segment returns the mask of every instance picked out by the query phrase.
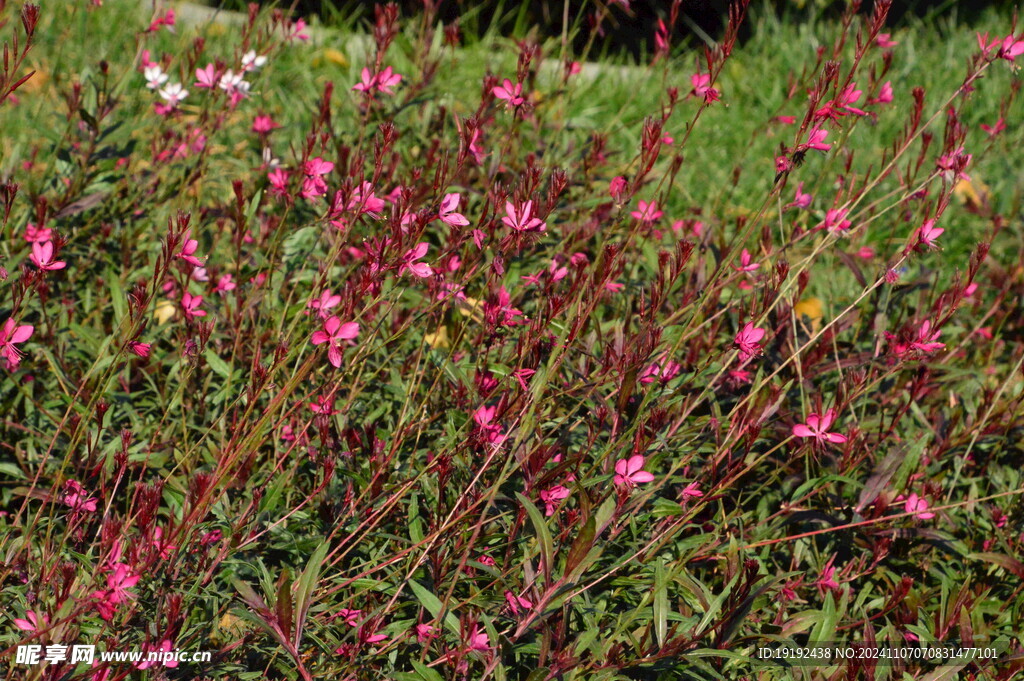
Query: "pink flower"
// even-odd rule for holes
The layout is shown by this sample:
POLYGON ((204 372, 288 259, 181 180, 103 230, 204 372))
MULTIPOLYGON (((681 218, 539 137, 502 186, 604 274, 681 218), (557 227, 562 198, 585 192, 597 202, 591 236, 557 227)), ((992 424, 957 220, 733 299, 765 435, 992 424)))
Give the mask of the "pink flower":
POLYGON ((321 395, 313 402, 309 403, 310 410, 314 413, 322 415, 329 416, 335 413, 333 407, 334 401, 334 397, 329 395, 321 395))
POLYGON ((233 276, 230 274, 224 274, 219 277, 216 283, 215 292, 222 294, 229 292, 235 289, 237 286, 233 280, 233 276))
POLYGON ((914 493, 912 493, 907 499, 905 503, 905 512, 912 513, 918 518, 925 520, 930 519, 935 517, 935 513, 926 511, 929 507, 928 501, 914 493))
POLYGON ((746 360, 758 355, 761 351, 760 341, 764 337, 766 330, 762 328, 755 327, 752 322, 748 322, 744 326, 736 335, 734 341, 735 346, 739 349, 739 355, 742 360, 746 360))
POLYGON ((806 143, 806 148, 822 151, 829 151, 832 147, 832 145, 824 142, 829 133, 828 131, 820 128, 816 128, 811 130, 806 143))
POLYGON ((305 30, 307 26, 306 22, 300 18, 294 22, 288 31, 286 28, 286 39, 290 41, 293 40, 297 40, 305 42, 309 40, 310 36, 305 30))
POLYGON ((391 88, 398 85, 403 78, 400 74, 394 73, 392 67, 388 66, 383 69, 380 73, 372 74, 368 68, 363 68, 361 72, 361 78, 360 82, 353 86, 352 90, 365 93, 372 96, 374 91, 389 95, 395 94, 391 88))
POLYGON ((856 89, 856 85, 852 83, 845 87, 836 100, 836 104, 847 114, 851 113, 857 115, 863 116, 868 114, 863 110, 852 106, 863 96, 863 91, 856 89))
POLYGON ((90 596, 97 600, 96 606, 100 613, 102 618, 108 621, 112 619, 118 605, 132 599, 135 595, 127 590, 136 585, 141 578, 137 575, 132 574, 129 566, 119 562, 108 575, 106 581, 107 589, 95 591, 90 596))
POLYGON ((970 181, 971 178, 964 171, 972 159, 972 155, 967 153, 963 147, 960 147, 955 150, 941 156, 936 162, 936 166, 941 172, 940 174, 949 182, 960 179, 970 181))
POLYGON ((505 79, 502 85, 492 88, 492 92, 498 99, 506 101, 507 107, 512 108, 521 106, 526 101, 522 96, 523 87, 521 83, 517 83, 513 84, 509 79, 505 79))
POLYGON ((314 332, 311 338, 312 345, 328 344, 328 358, 330 363, 338 369, 341 365, 342 353, 340 347, 343 341, 354 339, 359 333, 359 324, 354 322, 342 323, 338 317, 332 316, 324 321, 322 330, 314 332))
POLYGON ((429 244, 425 242, 420 242, 414 248, 409 250, 403 255, 402 262, 398 272, 399 277, 407 271, 411 272, 416 276, 423 278, 429 277, 434 273, 429 264, 415 261, 417 261, 425 256, 429 248, 429 244))
POLYGON ((458 193, 449 193, 444 196, 442 201, 439 214, 439 218, 448 225, 455 226, 468 226, 470 221, 461 214, 457 212, 461 198, 458 193))
POLYGON ((532 201, 526 201, 522 208, 517 211, 516 206, 511 202, 506 202, 506 217, 502 218, 502 223, 515 231, 526 232, 538 231, 542 232, 546 230, 546 223, 540 219, 532 216, 532 201))
POLYGON ((839 588, 839 583, 835 581, 834 577, 836 569, 832 566, 836 556, 834 554, 823 567, 819 577, 815 583, 819 590, 823 592, 830 590, 834 590, 839 588))
POLYGON ((780 590, 779 595, 782 602, 787 602, 794 601, 798 597, 796 589, 802 584, 802 576, 796 579, 787 581, 780 590))
POLYGON ((268 173, 268 180, 271 186, 271 192, 276 195, 281 196, 287 196, 287 187, 289 176, 288 172, 280 168, 277 168, 268 173))
POLYGON ((429 641, 438 635, 435 627, 429 624, 422 623, 416 625, 414 629, 416 633, 417 641, 422 645, 429 643, 429 641))
POLYGON ((740 266, 732 266, 735 271, 740 272, 750 272, 755 271, 760 268, 760 263, 752 263, 752 257, 747 249, 743 249, 741 253, 740 262, 740 266))
POLYGON ((640 454, 636 454, 626 459, 621 459, 616 462, 615 467, 616 474, 613 479, 614 485, 622 485, 628 487, 632 487, 636 485, 650 482, 654 480, 654 476, 649 472, 642 470, 645 462, 644 456, 640 454))
POLYGON ((193 86, 202 89, 214 89, 219 84, 220 76, 214 64, 211 63, 202 69, 196 69, 195 73, 197 80, 193 86))
POLYGON ((173 28, 176 22, 176 14, 174 9, 168 9, 164 14, 158 17, 154 18, 146 32, 155 32, 162 26, 167 28, 169 32, 174 32, 173 28))
POLYGON ((890 33, 879 33, 876 37, 875 41, 877 46, 881 48, 885 49, 893 47, 898 44, 897 42, 892 40, 890 33))
POLYGON ((525 598, 520 596, 516 596, 512 591, 505 591, 504 597, 513 616, 518 616, 520 608, 527 610, 531 609, 533 606, 532 602, 525 598))
POLYGON ((803 192, 803 182, 799 182, 796 188, 794 200, 785 206, 786 208, 797 207, 795 208, 805 209, 809 208, 813 199, 812 194, 803 192))
POLYGON ((32 336, 34 329, 33 325, 17 325, 13 318, 8 318, 0 331, 0 357, 4 358, 10 371, 16 368, 20 362, 23 353, 15 346, 24 342, 32 336))
POLYGON ((74 480, 67 480, 64 485, 64 491, 61 497, 61 501, 75 512, 95 512, 97 509, 97 501, 94 497, 89 497, 84 487, 78 482, 74 480))
POLYGON ((708 103, 720 100, 720 92, 718 89, 711 87, 711 74, 696 73, 691 76, 691 82, 693 86, 692 94, 703 99, 708 103))
POLYGON ((46 614, 39 615, 35 611, 29 610, 26 613, 26 619, 20 619, 16 618, 12 621, 19 630, 35 633, 39 631, 42 627, 49 626, 48 618, 46 614))
POLYGON ((500 424, 493 422, 497 413, 497 407, 483 405, 476 410, 473 415, 474 420, 485 440, 490 444, 497 445, 503 443, 506 437, 500 424))
POLYGON ((26 226, 25 233, 25 240, 32 243, 39 242, 46 242, 51 240, 53 232, 51 229, 41 225, 37 227, 34 223, 29 222, 26 226))
POLYGON ((345 229, 348 225, 348 218, 344 216, 346 212, 359 216, 365 214, 375 219, 380 218, 380 213, 386 206, 386 201, 376 196, 373 188, 370 182, 364 181, 353 189, 347 200, 340 189, 336 192, 330 208, 329 215, 332 225, 339 229, 345 229))
POLYGON ((397 86, 403 78, 400 74, 393 72, 392 67, 386 66, 377 76, 377 90, 388 95, 393 94, 391 88, 397 86))
POLYGON ((173 555, 173 553, 178 547, 163 539, 163 528, 158 527, 153 530, 153 537, 150 543, 153 550, 164 560, 169 560, 173 555))
POLYGON ((145 343, 133 340, 128 343, 128 350, 137 356, 144 359, 149 357, 152 345, 149 343, 145 343))
POLYGON ((523 368, 512 371, 512 374, 519 384, 523 391, 527 391, 528 387, 526 380, 536 373, 536 371, 528 368, 523 368))
POLYGON ((821 443, 843 443, 847 441, 847 437, 838 433, 827 432, 834 420, 836 415, 835 410, 830 408, 822 416, 814 413, 808 415, 806 424, 796 424, 792 430, 793 436, 803 438, 812 437, 821 443))
POLYGON ((203 296, 194 296, 186 291, 182 297, 181 302, 186 319, 190 320, 196 317, 207 316, 207 311, 200 309, 203 301, 203 296))
POLYGON ((162 641, 159 647, 145 646, 148 653, 156 653, 157 659, 151 659, 148 654, 136 666, 138 669, 143 670, 156 665, 158 660, 162 663, 164 667, 173 668, 178 666, 179 662, 170 654, 166 659, 159 653, 170 653, 174 650, 172 640, 166 639, 162 641))
POLYGON ((41 242, 33 242, 31 247, 32 251, 30 258, 35 265, 41 270, 47 271, 58 270, 62 269, 66 267, 66 261, 53 261, 54 253, 54 247, 52 241, 41 242))
POLYGON ((986 124, 981 124, 980 128, 989 135, 992 139, 1006 129, 1005 121, 1001 116, 992 127, 986 124))
POLYGON ((352 87, 353 91, 363 92, 369 94, 376 88, 376 80, 375 75, 371 72, 369 68, 364 67, 361 71, 361 81, 352 87))
POLYGON ((648 202, 641 200, 638 203, 638 210, 632 211, 630 216, 643 222, 653 222, 659 219, 663 216, 663 211, 659 210, 657 202, 654 201, 648 202))
POLYGON ((465 639, 465 643, 470 651, 474 651, 485 652, 490 650, 489 638, 486 632, 480 630, 478 624, 474 623, 470 629, 465 639))
POLYGON ((187 229, 182 237, 182 245, 181 250, 174 256, 182 259, 196 267, 202 267, 204 262, 193 255, 198 247, 198 241, 191 238, 191 229, 187 229))
POLYGON ((569 497, 570 493, 569 489, 561 485, 556 485, 540 491, 540 499, 545 505, 545 515, 549 516, 553 515, 559 503, 563 500, 569 497))
POLYGON ((925 222, 918 230, 916 235, 917 239, 916 245, 935 248, 937 238, 944 232, 943 228, 936 227, 936 219, 930 219, 925 222))
POLYGON ((696 498, 703 497, 705 493, 700 490, 697 482, 691 482, 680 493, 680 497, 684 500, 691 497, 696 498))
POLYGON ((1012 34, 1005 37, 1000 45, 1000 48, 997 57, 1011 62, 1015 61, 1015 57, 1024 54, 1024 38, 1016 38, 1012 34))
POLYGON ((925 320, 918 329, 916 340, 911 342, 910 347, 925 353, 931 353, 945 348, 945 344, 935 341, 941 334, 941 330, 931 331, 931 321, 925 320))
POLYGON ((343 622, 349 626, 354 627, 358 626, 358 622, 362 615, 362 610, 342 608, 335 614, 331 615, 331 619, 341 618, 343 622))
POLYGON ((484 308, 485 318, 490 323, 505 326, 513 326, 523 322, 517 318, 523 315, 522 311, 516 308, 511 307, 511 296, 505 287, 501 286, 499 289, 496 303, 489 301, 484 303, 484 308))
POLYGON ((334 163, 323 160, 321 157, 316 157, 305 162, 303 166, 304 177, 302 189, 300 195, 304 198, 311 198, 323 195, 327 192, 327 184, 322 178, 334 169, 334 163))
POLYGON ((894 96, 891 81, 886 81, 881 87, 877 96, 871 100, 871 104, 879 104, 892 103, 894 96))
POLYGON ((323 318, 327 317, 327 311, 335 307, 341 303, 341 295, 332 294, 331 289, 325 289, 318 298, 312 299, 307 303, 307 308, 318 310, 320 316, 323 318))
POLYGON ((846 218, 849 210, 841 209, 829 209, 826 213, 825 219, 814 228, 818 230, 826 229, 830 232, 845 231, 852 225, 851 221, 846 218))
POLYGON ((280 124, 276 123, 269 115, 257 115, 254 119, 252 130, 257 133, 262 134, 269 134, 274 129, 281 127, 280 124))
POLYGON ((609 188, 609 193, 612 199, 617 203, 622 203, 625 198, 625 193, 628 188, 628 183, 622 176, 616 176, 610 181, 609 188))
POLYGON ((682 368, 680 364, 663 356, 650 364, 638 375, 639 381, 643 384, 647 384, 659 379, 662 384, 666 384, 680 373, 682 368))

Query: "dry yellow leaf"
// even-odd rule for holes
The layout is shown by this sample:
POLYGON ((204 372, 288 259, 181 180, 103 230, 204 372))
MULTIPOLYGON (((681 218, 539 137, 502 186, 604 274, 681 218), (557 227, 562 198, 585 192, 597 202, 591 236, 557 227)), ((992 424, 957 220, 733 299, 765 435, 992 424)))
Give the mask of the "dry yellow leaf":
POLYGON ((207 35, 211 37, 222 37, 227 34, 227 27, 221 23, 215 22, 210 22, 206 28, 207 35))
POLYGON ((970 180, 961 178, 954 187, 953 192, 961 203, 968 203, 978 206, 984 205, 987 201, 990 194, 988 187, 975 175, 974 179, 970 180))
POLYGON ((313 57, 313 66, 317 67, 321 65, 326 61, 337 65, 346 69, 349 65, 349 61, 344 53, 334 48, 325 48, 322 52, 313 57))
POLYGON ((247 622, 231 613, 227 612, 219 620, 215 631, 210 634, 210 638, 215 641, 223 643, 236 640, 242 636, 248 628, 247 622))
POLYGON ((45 86, 49 79, 49 75, 41 66, 37 66, 30 69, 23 75, 27 75, 27 72, 34 71, 33 75, 18 88, 18 92, 23 94, 36 92, 40 90, 45 86))
POLYGON ((435 349, 444 349, 449 347, 450 341, 447 326, 441 325, 436 332, 425 334, 424 339, 426 343, 435 349))
POLYGON ((821 319, 823 311, 822 301, 815 297, 810 297, 799 301, 794 307, 795 314, 809 317, 813 322, 821 319))
POLYGON ((794 311, 798 317, 802 316, 810 319, 811 323, 811 327, 815 332, 820 328, 823 311, 822 301, 815 297, 809 297, 798 302, 794 307, 794 311))
POLYGON ((484 318, 482 308, 482 302, 476 299, 467 297, 463 300, 459 299, 457 309, 463 316, 474 318, 472 319, 478 323, 482 323, 484 318))
POLYGON ((154 310, 154 318, 157 320, 158 324, 162 324, 166 323, 175 317, 176 313, 176 306, 172 301, 166 300, 162 300, 157 303, 154 310))

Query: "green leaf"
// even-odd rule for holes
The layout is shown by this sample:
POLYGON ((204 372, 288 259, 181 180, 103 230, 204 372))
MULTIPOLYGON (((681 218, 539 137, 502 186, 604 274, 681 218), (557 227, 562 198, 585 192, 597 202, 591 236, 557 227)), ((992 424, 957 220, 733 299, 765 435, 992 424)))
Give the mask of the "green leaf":
POLYGON ((659 560, 655 566, 653 597, 653 614, 655 635, 659 648, 665 645, 667 634, 667 625, 668 603, 667 583, 663 559, 659 560))
POLYGON ((304 625, 314 590, 317 584, 324 560, 329 550, 329 542, 323 541, 312 554, 296 584, 295 601, 295 636, 294 641, 297 648, 301 639, 304 625))
POLYGON ((568 553, 565 566, 564 575, 568 577, 578 570, 576 569, 581 566, 585 569, 584 561, 593 546, 596 532, 596 521, 594 517, 590 517, 586 522, 573 543, 568 553))
POLYGON ((210 348, 205 351, 204 356, 209 367, 216 373, 226 379, 230 379, 231 375, 231 369, 225 361, 210 348))
POLYGON ((440 673, 435 670, 428 667, 422 663, 416 660, 410 660, 411 663, 417 674, 425 681, 444 681, 444 680, 440 673))
POLYGON ((547 585, 551 583, 553 551, 553 540, 544 517, 539 510, 528 498, 517 492, 516 496, 523 505, 535 529, 540 547, 542 563, 541 570, 545 576, 547 585))
MULTIPOLYGON (((431 614, 434 619, 438 619, 445 608, 440 600, 434 594, 414 580, 409 580, 408 584, 420 602, 431 614)), ((460 635, 459 624, 453 613, 449 612, 444 616, 444 625, 456 636, 460 635)))

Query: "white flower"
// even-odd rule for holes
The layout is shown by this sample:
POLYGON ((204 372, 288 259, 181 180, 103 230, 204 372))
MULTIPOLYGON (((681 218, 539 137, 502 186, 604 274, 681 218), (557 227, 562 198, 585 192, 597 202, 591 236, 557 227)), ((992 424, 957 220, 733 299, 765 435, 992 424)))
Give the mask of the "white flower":
POLYGON ((218 84, 220 88, 226 91, 230 91, 236 88, 238 84, 242 81, 243 74, 237 74, 232 70, 228 68, 221 77, 218 84))
POLYGON ((255 71, 263 66, 267 61, 267 56, 258 55, 253 49, 243 55, 242 60, 242 68, 243 72, 255 71))
POLYGON ((244 73, 236 73, 229 69, 222 76, 218 84, 220 88, 230 93, 248 94, 251 84, 243 79, 244 73))
POLYGON ((164 73, 159 65, 145 67, 144 72, 144 76, 147 81, 147 87, 151 89, 156 89, 168 80, 168 75, 164 73))
POLYGON ((188 91, 183 88, 181 84, 177 83, 170 83, 159 91, 159 95, 173 107, 175 106, 188 96, 188 91))
POLYGON ((263 162, 265 166, 271 169, 275 169, 279 167, 280 163, 279 159, 274 157, 270 148, 268 147, 264 147, 262 153, 263 162))

